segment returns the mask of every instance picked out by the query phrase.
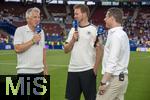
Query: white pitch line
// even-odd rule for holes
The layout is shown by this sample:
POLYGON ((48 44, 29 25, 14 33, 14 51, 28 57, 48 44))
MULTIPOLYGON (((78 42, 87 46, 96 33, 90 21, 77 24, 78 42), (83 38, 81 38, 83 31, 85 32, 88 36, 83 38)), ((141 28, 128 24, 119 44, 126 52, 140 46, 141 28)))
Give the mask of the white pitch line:
POLYGON ((150 58, 150 56, 146 56, 142 57, 129 57, 134 60, 137 59, 146 59, 150 58))
POLYGON ((56 67, 59 66, 57 67, 61 66, 59 67, 65 67, 69 65, 58 65, 52 64, 48 64, 48 66, 52 66, 56 67))
MULTIPOLYGON (((50 67, 68 67, 68 65, 60 65, 52 64, 48 63, 47 65, 50 67)), ((132 58, 132 60, 141 59, 149 59, 150 57, 150 56, 146 56, 144 57, 130 57, 130 61, 132 58)), ((10 63, 4 62, 0 62, 0 65, 18 65, 15 63, 10 63)))
POLYGON ((14 55, 16 53, 1 53, 0 55, 14 55))
MULTIPOLYGON (((69 65, 60 65, 52 64, 48 64, 49 67, 67 67, 69 65)), ((0 65, 18 65, 15 63, 1 63, 0 61, 0 65)))
POLYGON ((17 65, 14 63, 0 63, 0 65, 17 65))

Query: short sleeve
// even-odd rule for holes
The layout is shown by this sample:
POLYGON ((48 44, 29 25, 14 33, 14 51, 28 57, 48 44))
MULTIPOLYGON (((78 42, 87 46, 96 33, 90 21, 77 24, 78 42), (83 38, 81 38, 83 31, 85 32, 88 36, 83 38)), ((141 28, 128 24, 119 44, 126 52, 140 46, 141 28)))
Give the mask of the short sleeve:
POLYGON ((23 36, 22 32, 20 28, 17 28, 15 32, 14 39, 14 45, 18 44, 22 44, 23 42, 23 36))
POLYGON ((41 40, 43 48, 45 48, 45 35, 43 29, 41 33, 42 39, 43 40, 41 40))
POLYGON ((72 38, 74 30, 74 28, 71 28, 70 33, 69 31, 68 37, 66 41, 66 42, 70 42, 72 38))

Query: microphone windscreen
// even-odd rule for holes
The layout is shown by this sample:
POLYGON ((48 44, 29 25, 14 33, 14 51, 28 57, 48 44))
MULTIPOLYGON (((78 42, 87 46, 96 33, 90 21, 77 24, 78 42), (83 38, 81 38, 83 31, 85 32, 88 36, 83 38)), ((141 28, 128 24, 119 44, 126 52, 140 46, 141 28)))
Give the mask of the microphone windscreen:
POLYGON ((97 30, 97 35, 100 35, 104 33, 104 27, 101 25, 100 24, 97 30))
POLYGON ((42 28, 41 24, 37 24, 35 28, 36 33, 40 33, 42 29, 42 28))
POLYGON ((78 21, 77 20, 73 20, 72 26, 73 26, 74 29, 75 27, 75 31, 78 31, 78 21))

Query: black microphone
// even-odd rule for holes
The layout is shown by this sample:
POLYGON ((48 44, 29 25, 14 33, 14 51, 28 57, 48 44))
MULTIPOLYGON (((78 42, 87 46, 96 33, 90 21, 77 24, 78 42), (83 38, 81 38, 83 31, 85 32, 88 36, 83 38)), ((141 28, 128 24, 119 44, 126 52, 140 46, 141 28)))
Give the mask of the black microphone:
MULTIPOLYGON (((78 21, 77 20, 73 20, 73 21, 72 25, 75 30, 75 32, 78 32, 78 21)), ((78 42, 78 39, 77 40, 78 42)))
POLYGON ((97 43, 99 41, 99 37, 103 35, 104 33, 104 27, 101 25, 99 25, 97 30, 97 34, 96 39, 94 45, 95 48, 97 43))
MULTIPOLYGON (((41 24, 37 24, 35 27, 35 30, 36 34, 40 34, 40 33, 42 29, 42 28, 41 24)), ((36 43, 39 44, 39 43, 40 42, 36 43)))

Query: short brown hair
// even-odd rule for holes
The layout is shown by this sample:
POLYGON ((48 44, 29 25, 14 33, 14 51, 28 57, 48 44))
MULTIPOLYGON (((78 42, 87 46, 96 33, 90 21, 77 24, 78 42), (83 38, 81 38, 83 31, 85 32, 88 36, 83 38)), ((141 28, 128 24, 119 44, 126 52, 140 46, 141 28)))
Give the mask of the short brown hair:
POLYGON ((121 24, 122 24, 123 16, 123 10, 119 8, 109 8, 108 10, 109 14, 108 12, 109 17, 113 16, 115 18, 116 22, 120 23, 121 24))
POLYGON ((82 13, 86 13, 88 18, 89 18, 90 14, 90 11, 88 6, 86 5, 80 4, 78 4, 74 6, 73 9, 75 10, 76 9, 80 9, 82 13))

